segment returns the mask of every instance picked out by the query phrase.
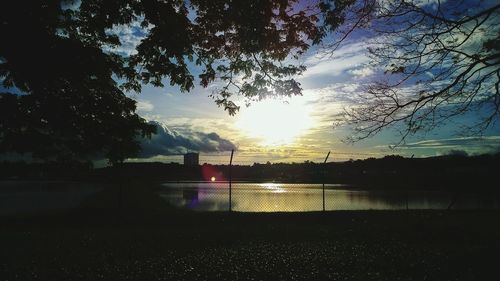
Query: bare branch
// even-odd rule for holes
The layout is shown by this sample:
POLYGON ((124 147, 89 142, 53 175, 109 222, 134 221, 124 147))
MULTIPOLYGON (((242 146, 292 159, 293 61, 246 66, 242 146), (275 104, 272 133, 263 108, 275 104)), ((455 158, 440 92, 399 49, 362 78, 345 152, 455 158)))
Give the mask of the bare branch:
MULTIPOLYGON (((484 3, 473 7, 466 1, 439 3, 434 7, 423 5, 418 1, 386 1, 380 0, 375 4, 370 1, 358 0, 353 7, 368 3, 374 6, 369 15, 352 13, 360 18, 351 27, 358 28, 356 24, 359 20, 370 18, 368 30, 374 34, 369 53, 374 62, 386 70, 381 79, 366 86, 362 104, 347 109, 345 123, 354 126, 354 133, 349 140, 356 141, 370 137, 389 127, 395 127, 401 131, 400 145, 407 137, 419 133, 429 131, 445 123, 452 118, 469 112, 480 111, 477 120, 472 126, 476 129, 473 133, 481 133, 494 123, 500 115, 499 77, 500 61, 500 5, 484 6, 484 3)), ((333 52, 339 45, 330 45, 333 52)), ((341 35, 340 42, 347 39, 341 35)))

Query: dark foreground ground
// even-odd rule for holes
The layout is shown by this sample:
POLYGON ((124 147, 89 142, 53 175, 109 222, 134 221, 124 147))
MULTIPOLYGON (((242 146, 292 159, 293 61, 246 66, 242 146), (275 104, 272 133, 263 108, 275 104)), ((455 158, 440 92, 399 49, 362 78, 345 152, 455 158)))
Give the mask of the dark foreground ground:
POLYGON ((500 212, 474 211, 387 211, 271 214, 204 213, 169 212, 137 216, 125 213, 79 213, 26 218, 2 218, 0 232, 0 280, 381 280, 497 280, 500 268, 500 212))

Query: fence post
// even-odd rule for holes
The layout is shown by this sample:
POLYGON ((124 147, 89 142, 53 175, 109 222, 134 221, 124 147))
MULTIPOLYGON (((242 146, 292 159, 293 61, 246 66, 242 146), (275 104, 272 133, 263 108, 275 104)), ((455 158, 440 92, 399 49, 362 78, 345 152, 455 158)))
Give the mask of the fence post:
POLYGON ((458 199, 459 195, 458 191, 455 191, 453 198, 452 198, 450 203, 447 208, 447 210, 451 210, 451 209, 458 199))
POLYGON ((408 188, 410 187, 407 187, 406 194, 406 211, 409 211, 409 192, 408 188))
POLYGON ((235 149, 231 150, 231 153, 229 167, 229 212, 233 211, 232 210, 232 205, 231 207, 232 199, 232 163, 234 150, 235 149))
POLYGON ((324 161, 323 166, 323 178, 322 191, 323 207, 323 211, 325 211, 325 183, 326 167, 326 163, 328 158, 330 154, 330 151, 329 151, 324 161))

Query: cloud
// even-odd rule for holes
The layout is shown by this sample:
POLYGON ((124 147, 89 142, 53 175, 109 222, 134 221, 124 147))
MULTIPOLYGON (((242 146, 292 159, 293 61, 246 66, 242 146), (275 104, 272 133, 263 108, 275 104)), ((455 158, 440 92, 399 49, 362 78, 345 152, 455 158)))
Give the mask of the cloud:
POLYGON ((500 136, 486 136, 484 137, 468 137, 454 138, 430 140, 426 140, 422 141, 405 144, 400 148, 411 150, 430 150, 435 151, 439 154, 450 154, 459 151, 473 155, 488 153, 494 153, 500 151, 500 136))
POLYGON ((374 74, 374 69, 367 66, 365 67, 359 68, 351 70, 348 72, 355 76, 363 78, 371 75, 374 74))
POLYGON ((154 106, 150 101, 142 100, 137 100, 137 104, 136 104, 138 112, 139 111, 148 112, 153 111, 154 107, 154 106))
POLYGON ((466 152, 467 151, 454 149, 449 151, 445 154, 447 155, 454 156, 468 156, 468 153, 466 152))
POLYGON ((337 105, 347 106, 359 104, 360 101, 359 96, 363 91, 362 87, 358 84, 354 83, 335 83, 329 85, 325 87, 314 89, 306 90, 304 94, 313 97, 307 102, 310 104, 314 104, 323 106, 329 108, 339 106, 337 105))
POLYGON ((145 27, 141 27, 142 17, 141 17, 127 25, 114 25, 113 28, 109 29, 106 31, 108 34, 117 35, 119 38, 121 45, 117 47, 111 48, 108 50, 121 55, 128 56, 136 54, 137 52, 136 48, 141 42, 148 34, 152 27, 152 26, 145 27))
POLYGON ((500 145, 500 136, 489 136, 485 137, 473 137, 451 138, 445 139, 427 140, 411 143, 406 144, 405 147, 419 148, 420 147, 426 148, 431 147, 435 148, 446 147, 469 146, 474 145, 472 146, 483 145, 500 145))
POLYGON ((303 74, 302 77, 306 78, 314 76, 337 76, 346 71, 357 69, 369 62, 369 58, 366 53, 367 48, 369 44, 365 42, 358 42, 356 43, 347 44, 334 52, 333 56, 323 54, 310 56, 305 62, 307 69, 303 74))
POLYGON ((157 134, 153 135, 151 139, 144 139, 141 144, 142 150, 138 157, 145 158, 160 156, 177 155, 192 151, 208 153, 217 152, 229 151, 237 147, 230 141, 220 137, 216 132, 208 133, 193 131, 189 129, 183 130, 182 134, 174 130, 172 130, 160 122, 155 121, 151 121, 148 123, 155 125, 157 130, 157 134))

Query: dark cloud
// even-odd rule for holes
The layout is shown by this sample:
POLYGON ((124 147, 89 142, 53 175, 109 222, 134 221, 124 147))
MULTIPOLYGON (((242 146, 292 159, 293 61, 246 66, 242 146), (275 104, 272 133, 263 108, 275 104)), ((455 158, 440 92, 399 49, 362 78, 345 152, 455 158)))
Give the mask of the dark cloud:
POLYGON ((457 149, 453 149, 453 150, 448 151, 447 150, 446 155, 453 156, 460 156, 467 157, 468 155, 468 153, 466 151, 457 149))
POLYGON ((229 151, 236 148, 234 144, 230 141, 222 138, 216 133, 208 133, 198 132, 187 129, 180 133, 170 129, 165 125, 155 121, 148 122, 155 125, 157 129, 157 134, 153 135, 151 139, 144 139, 142 142, 142 150, 138 157, 145 158, 161 155, 174 155, 183 154, 189 151, 202 152, 208 153, 211 152, 218 152, 229 151))

